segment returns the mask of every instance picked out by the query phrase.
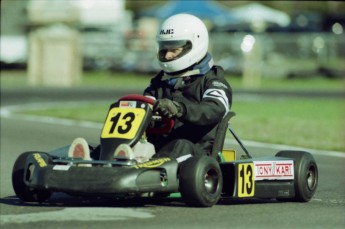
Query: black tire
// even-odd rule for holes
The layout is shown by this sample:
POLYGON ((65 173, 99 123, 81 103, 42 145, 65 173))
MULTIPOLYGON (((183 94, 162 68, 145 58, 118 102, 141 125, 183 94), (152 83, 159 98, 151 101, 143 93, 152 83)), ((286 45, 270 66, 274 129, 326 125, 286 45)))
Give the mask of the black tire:
POLYGON ((185 202, 188 206, 201 207, 210 207, 217 203, 220 199, 223 185, 223 180, 222 173, 220 167, 218 163, 214 158, 207 156, 201 157, 192 157, 187 160, 181 164, 179 175, 179 182, 181 195, 185 202))
POLYGON ((281 200, 285 200, 301 202, 308 202, 313 196, 316 190, 318 183, 318 170, 316 162, 312 155, 310 153, 302 151, 281 151, 276 154, 276 156, 281 157, 285 157, 294 159, 294 175, 295 179, 294 181, 295 197, 287 199, 279 199, 281 200))
POLYGON ((24 202, 43 202, 49 199, 52 194, 52 192, 48 190, 38 190, 31 188, 26 185, 24 181, 25 179, 25 167, 26 161, 29 155, 30 155, 38 152, 25 152, 20 155, 15 162, 12 173, 12 184, 14 191, 18 198, 24 202))

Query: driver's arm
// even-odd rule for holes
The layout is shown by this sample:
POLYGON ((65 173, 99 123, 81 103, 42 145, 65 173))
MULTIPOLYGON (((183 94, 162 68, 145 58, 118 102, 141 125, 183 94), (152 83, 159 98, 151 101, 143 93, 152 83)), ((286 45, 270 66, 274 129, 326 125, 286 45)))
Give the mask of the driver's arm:
POLYGON ((232 101, 232 97, 231 88, 229 84, 224 80, 217 79, 213 79, 208 82, 204 92, 202 96, 202 100, 198 103, 190 101, 186 99, 179 101, 185 108, 184 116, 178 118, 183 122, 189 122, 198 125, 207 125, 216 123, 221 121, 222 119, 229 111, 232 101))

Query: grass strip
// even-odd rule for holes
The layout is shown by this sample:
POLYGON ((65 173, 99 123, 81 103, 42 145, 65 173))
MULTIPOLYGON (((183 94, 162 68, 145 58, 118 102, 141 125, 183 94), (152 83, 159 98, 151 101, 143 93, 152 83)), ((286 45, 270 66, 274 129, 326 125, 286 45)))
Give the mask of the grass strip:
MULTIPOLYGON (((295 98, 291 99, 267 99, 239 101, 234 102, 232 109, 237 114, 231 121, 232 125, 236 131, 243 139, 270 143, 290 145, 316 149, 342 151, 345 152, 345 145, 344 141, 345 137, 345 108, 343 100, 325 99, 304 99, 295 98)), ((58 108, 36 111, 29 111, 25 113, 37 115, 51 116, 70 119, 91 121, 103 123, 110 104, 104 103, 95 103, 88 105, 83 105, 73 108, 56 107, 58 108)))

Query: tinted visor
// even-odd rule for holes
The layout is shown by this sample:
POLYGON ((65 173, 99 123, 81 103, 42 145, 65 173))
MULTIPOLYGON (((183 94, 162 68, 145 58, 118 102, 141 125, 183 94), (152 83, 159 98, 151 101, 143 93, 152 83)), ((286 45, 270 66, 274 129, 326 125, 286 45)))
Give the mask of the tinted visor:
POLYGON ((159 61, 163 62, 167 62, 178 59, 188 53, 192 48, 192 43, 188 40, 181 40, 179 41, 162 41, 158 42, 159 47, 158 56, 159 61))

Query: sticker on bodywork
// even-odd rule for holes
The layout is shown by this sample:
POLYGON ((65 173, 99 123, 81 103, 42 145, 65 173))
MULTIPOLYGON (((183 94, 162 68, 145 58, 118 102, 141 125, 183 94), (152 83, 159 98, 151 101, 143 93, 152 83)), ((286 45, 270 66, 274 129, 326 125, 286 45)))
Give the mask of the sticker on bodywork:
POLYGON ((254 167, 253 163, 245 163, 243 164, 239 164, 237 173, 238 175, 238 184, 237 191, 238 197, 250 197, 254 196, 255 190, 254 171, 254 167))
POLYGON ((169 158, 158 158, 160 159, 156 159, 134 165, 134 166, 136 169, 143 168, 153 168, 158 167, 162 165, 166 162, 171 161, 171 159, 169 158))
POLYGON ((110 110, 104 125, 101 136, 103 138, 115 138, 130 139, 134 138, 136 134, 140 127, 140 125, 143 119, 145 114, 145 110, 140 108, 133 108, 129 107, 123 108, 115 107, 110 110))
POLYGON ((294 164, 293 160, 286 160, 284 161, 258 161, 254 162, 254 166, 255 180, 290 180, 294 179, 294 164))
POLYGON ((43 159, 39 153, 34 153, 33 155, 36 161, 40 167, 46 167, 47 165, 47 164, 44 159, 43 159))
POLYGON ((136 106, 136 101, 120 101, 119 107, 124 108, 135 108, 136 106))
POLYGON ((69 170, 71 166, 69 165, 55 165, 53 168, 53 170, 66 171, 68 171, 69 170))

